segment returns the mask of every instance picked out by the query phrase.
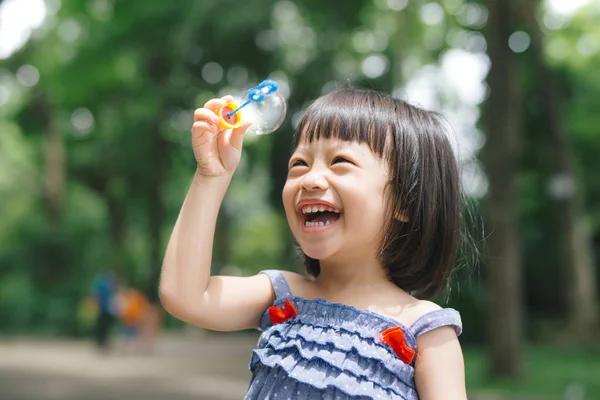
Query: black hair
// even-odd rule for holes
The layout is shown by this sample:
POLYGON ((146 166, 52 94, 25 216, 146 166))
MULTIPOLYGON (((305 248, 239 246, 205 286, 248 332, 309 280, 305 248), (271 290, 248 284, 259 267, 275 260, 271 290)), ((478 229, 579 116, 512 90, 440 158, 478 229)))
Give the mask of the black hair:
MULTIPOLYGON (((458 161, 452 144, 449 126, 438 113, 421 109, 386 94, 370 90, 351 88, 343 88, 322 96, 309 106, 297 127, 293 142, 293 150, 302 142, 331 138, 367 144, 372 152, 385 160, 389 169, 389 180, 386 189, 389 200, 379 246, 378 258, 387 272, 389 279, 399 287, 422 298, 432 298, 445 288, 451 275, 461 240, 461 217, 463 198, 460 188, 458 161), (407 217, 403 223, 401 214, 407 217)), ((316 277, 320 272, 320 262, 303 254, 305 266, 309 274, 316 277)))

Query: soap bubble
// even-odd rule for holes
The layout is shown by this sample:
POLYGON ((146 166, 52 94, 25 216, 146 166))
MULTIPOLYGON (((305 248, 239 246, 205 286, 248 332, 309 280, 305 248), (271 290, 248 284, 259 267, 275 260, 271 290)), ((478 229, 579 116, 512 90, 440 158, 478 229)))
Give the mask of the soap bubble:
POLYGON ((229 127, 235 127, 240 126, 244 122, 251 122, 252 124, 246 132, 262 135, 271 133, 281 126, 285 119, 287 106, 284 97, 277 91, 278 87, 277 83, 272 80, 265 80, 258 85, 248 90, 238 102, 225 106, 219 113, 223 125, 229 127))
MULTIPOLYGON (((278 91, 266 95, 262 101, 255 102, 251 102, 242 110, 243 116, 243 120, 252 122, 252 124, 248 129, 249 133, 254 133, 260 135, 271 133, 281 126, 286 116, 286 102, 282 95, 278 91)), ((247 93, 241 100, 242 104, 248 100, 249 95, 247 93)))

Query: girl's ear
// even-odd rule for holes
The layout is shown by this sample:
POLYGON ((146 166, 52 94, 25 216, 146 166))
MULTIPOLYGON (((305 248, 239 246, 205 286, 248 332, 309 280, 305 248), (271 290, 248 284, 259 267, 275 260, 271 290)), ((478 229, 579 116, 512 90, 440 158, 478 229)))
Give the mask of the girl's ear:
POLYGON ((397 219, 401 222, 406 223, 410 220, 409 219, 405 210, 400 210, 398 214, 396 215, 396 219, 397 219))

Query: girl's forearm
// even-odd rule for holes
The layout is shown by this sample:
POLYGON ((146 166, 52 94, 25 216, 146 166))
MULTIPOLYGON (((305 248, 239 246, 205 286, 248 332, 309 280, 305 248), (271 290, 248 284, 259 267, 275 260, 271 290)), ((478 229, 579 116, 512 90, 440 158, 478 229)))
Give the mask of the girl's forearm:
POLYGON ((202 313, 202 300, 208 286, 210 276, 214 235, 218 213, 232 176, 212 177, 207 177, 196 172, 172 232, 166 251, 161 273, 160 284, 160 295, 162 304, 168 312, 181 319, 188 320, 190 314, 202 313))

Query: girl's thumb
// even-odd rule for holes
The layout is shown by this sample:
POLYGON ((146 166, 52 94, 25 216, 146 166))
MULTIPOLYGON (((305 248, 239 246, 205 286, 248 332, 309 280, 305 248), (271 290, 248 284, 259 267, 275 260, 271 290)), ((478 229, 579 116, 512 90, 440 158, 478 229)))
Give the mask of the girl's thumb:
POLYGON ((242 126, 233 130, 232 131, 230 135, 229 141, 232 146, 239 150, 241 150, 243 142, 244 132, 253 124, 250 122, 245 122, 242 126))

